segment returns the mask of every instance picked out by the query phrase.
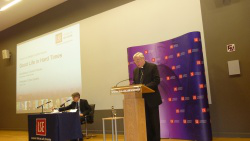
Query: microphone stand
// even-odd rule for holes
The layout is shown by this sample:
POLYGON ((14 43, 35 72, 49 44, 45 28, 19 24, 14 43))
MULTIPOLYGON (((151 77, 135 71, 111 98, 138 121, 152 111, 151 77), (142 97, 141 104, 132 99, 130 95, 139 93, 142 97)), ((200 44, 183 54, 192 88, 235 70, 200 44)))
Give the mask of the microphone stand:
POLYGON ((42 107, 42 113, 39 114, 44 114, 44 105, 47 104, 48 104, 52 101, 49 101, 37 107, 37 109, 41 107, 42 107))
POLYGON ((128 81, 129 80, 133 80, 131 79, 126 79, 121 81, 120 81, 114 86, 116 87, 122 82, 128 81))

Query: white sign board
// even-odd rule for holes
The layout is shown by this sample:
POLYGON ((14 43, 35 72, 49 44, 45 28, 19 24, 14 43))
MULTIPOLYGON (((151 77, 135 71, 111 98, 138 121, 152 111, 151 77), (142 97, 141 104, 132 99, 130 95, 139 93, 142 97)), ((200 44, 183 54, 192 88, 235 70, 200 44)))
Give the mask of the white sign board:
POLYGON ((235 44, 228 44, 227 47, 227 52, 232 52, 236 51, 236 49, 235 44))

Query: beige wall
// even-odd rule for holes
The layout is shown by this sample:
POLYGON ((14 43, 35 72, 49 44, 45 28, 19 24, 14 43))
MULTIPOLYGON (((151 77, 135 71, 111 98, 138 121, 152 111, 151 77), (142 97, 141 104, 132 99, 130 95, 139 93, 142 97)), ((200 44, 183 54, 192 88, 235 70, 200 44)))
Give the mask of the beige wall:
MULTIPOLYGON (((250 0, 233 0, 225 5, 221 4, 223 0, 201 0, 202 12, 206 45, 210 81, 212 97, 211 114, 213 130, 216 136, 229 136, 250 137, 250 128, 249 121, 250 117, 249 104, 250 99, 249 83, 250 78, 249 74, 250 70, 249 60, 247 57, 249 49, 248 40, 250 33, 250 20, 249 16, 250 0), (242 75, 234 77, 228 77, 227 60, 240 59, 242 75), (237 49, 236 53, 226 54, 226 44, 235 42, 237 49)), ((13 53, 13 58, 9 61, 0 59, 0 95, 1 99, 0 106, 0 129, 27 129, 27 115, 16 115, 15 112, 15 78, 16 68, 15 66, 16 44, 21 42, 81 20, 88 18, 85 22, 91 22, 91 19, 95 21, 106 21, 101 18, 110 18, 101 16, 103 12, 122 5, 127 7, 135 2, 125 4, 133 0, 87 0, 75 1, 71 0, 64 3, 15 26, 4 31, 0 32, 0 49, 8 49, 13 53)), ((125 44, 123 50, 125 50, 125 46, 136 45, 144 43, 152 43, 170 38, 174 35, 164 37, 166 28, 162 33, 158 28, 155 33, 149 29, 151 36, 146 36, 144 29, 140 29, 139 23, 133 23, 139 27, 137 34, 132 36, 124 36, 127 40, 132 39, 133 42, 125 44), (139 40, 134 40, 137 36, 139 40), (142 35, 139 33, 145 33, 142 35)), ((110 111, 106 110, 97 110, 95 116, 95 124, 90 126, 91 130, 102 131, 101 120, 102 117, 110 116, 110 111)), ((157 11, 147 13, 156 18, 157 11)), ((88 58, 88 56, 84 56, 87 51, 82 50, 83 60, 88 58)), ((124 71, 117 81, 127 76, 124 71)), ((169 16, 170 13, 166 13, 163 11, 160 16, 169 16)), ((113 84, 116 80, 105 82, 109 85, 113 84)), ((85 67, 89 67, 96 64, 87 63, 85 67)), ((98 26, 98 22, 93 25, 89 24, 93 28, 98 26)), ((145 25, 148 27, 157 23, 146 22, 151 25, 145 25)), ((124 58, 115 63, 119 63, 125 59, 125 55, 121 57, 124 58)), ((122 117, 122 110, 117 111, 122 117)), ((86 89, 85 93, 89 93, 90 89, 86 89)), ((94 32, 90 37, 97 36, 94 32)), ((127 68, 122 65, 122 71, 127 68)), ((100 51, 96 48, 91 51, 100 51)), ((107 40, 107 45, 110 45, 109 40, 107 40)), ((152 9, 151 4, 147 8, 152 9)), ((161 22, 161 18, 155 21, 161 22)), ((183 32, 187 32, 183 27, 183 32)), ((125 32, 124 35, 131 34, 125 32)), ((117 45, 121 46, 117 40, 117 45)), ((100 46, 97 42, 95 46, 100 46)), ((120 27, 114 27, 116 30, 120 27)), ((87 33, 85 38, 91 40, 87 37, 87 33)), ((91 42, 85 42, 86 45, 91 42)), ((90 32, 86 27, 86 31, 90 32)), ((113 30, 112 34, 116 34, 113 30)), ((137 7, 141 6, 138 3, 137 7)), ((184 26, 187 23, 183 22, 184 26)), ((84 73, 91 73, 82 71, 84 73)), ((167 24, 169 23, 164 20, 167 24)))
MULTIPOLYGON (((83 97, 87 99, 92 103, 96 103, 99 110, 110 109, 112 105, 119 109, 123 109, 122 95, 110 95, 110 88, 120 81, 128 78, 127 47, 156 43, 177 37, 192 31, 200 31, 203 38, 203 27, 201 15, 200 2, 196 0, 177 0, 137 0, 102 13, 83 20, 79 22, 81 27, 81 55, 82 59, 81 61, 82 67, 83 97)), ((121 85, 128 85, 128 81, 120 84, 121 85)), ((204 52, 205 50, 205 45, 203 40, 204 52)))

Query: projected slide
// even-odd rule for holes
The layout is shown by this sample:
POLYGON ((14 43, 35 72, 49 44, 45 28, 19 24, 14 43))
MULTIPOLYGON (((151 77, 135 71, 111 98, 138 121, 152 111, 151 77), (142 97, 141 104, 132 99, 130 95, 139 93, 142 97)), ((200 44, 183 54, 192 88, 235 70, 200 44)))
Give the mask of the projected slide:
POLYGON ((16 109, 17 113, 32 113, 39 112, 42 110, 36 107, 51 100, 51 103, 45 105, 44 110, 49 110, 50 106, 59 107, 60 104, 71 98, 70 97, 71 93, 76 92, 81 92, 81 74, 80 51, 80 24, 75 24, 75 25, 32 39, 17 45, 16 86, 17 102, 16 109))

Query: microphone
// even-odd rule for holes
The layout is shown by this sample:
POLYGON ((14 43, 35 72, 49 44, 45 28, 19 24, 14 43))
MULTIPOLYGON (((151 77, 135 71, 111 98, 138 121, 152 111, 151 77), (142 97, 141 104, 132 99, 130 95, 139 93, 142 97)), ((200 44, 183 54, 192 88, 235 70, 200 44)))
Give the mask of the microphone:
POLYGON ((60 107, 64 107, 67 102, 72 101, 70 99, 68 100, 62 104, 61 103, 60 107))
POLYGON ((51 101, 49 101, 37 107, 37 109, 43 106, 43 105, 51 103, 51 101))
POLYGON ((126 79, 118 82, 115 86, 116 87, 122 82, 130 80, 132 80, 132 78, 128 78, 130 79, 126 79))

